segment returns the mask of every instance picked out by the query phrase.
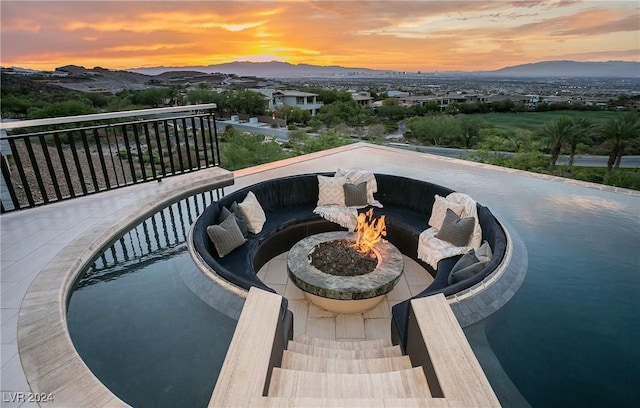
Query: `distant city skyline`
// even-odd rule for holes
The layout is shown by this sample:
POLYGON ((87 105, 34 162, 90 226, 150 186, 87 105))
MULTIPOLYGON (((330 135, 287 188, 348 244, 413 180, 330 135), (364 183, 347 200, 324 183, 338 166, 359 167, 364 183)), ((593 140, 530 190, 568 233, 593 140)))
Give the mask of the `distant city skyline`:
POLYGON ((0 1, 1 12, 0 65, 46 70, 69 64, 117 69, 160 66, 184 66, 218 64, 236 61, 271 61, 406 71, 494 70, 507 66, 552 60, 601 61, 615 60, 640 61, 640 4, 636 1, 591 1, 569 0, 519 1, 365 1, 361 2, 243 1, 206 2, 182 1, 0 1))

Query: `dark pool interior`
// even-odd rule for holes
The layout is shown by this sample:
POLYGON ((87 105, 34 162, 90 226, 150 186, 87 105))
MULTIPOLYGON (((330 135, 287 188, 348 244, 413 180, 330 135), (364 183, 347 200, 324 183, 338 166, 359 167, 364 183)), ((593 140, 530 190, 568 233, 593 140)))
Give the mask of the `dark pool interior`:
POLYGON ((179 274, 182 268, 196 268, 187 250, 186 241, 190 224, 212 199, 211 194, 201 194, 178 202, 151 217, 119 239, 99 257, 79 281, 70 299, 68 310, 68 326, 75 347, 93 373, 122 400, 135 407, 198 407, 207 405, 237 322, 204 302, 186 287, 179 274))
MULTIPOLYGON (((607 192, 572 184, 553 182, 532 177, 518 177, 518 184, 489 189, 470 182, 455 186, 489 207, 517 231, 526 244, 529 256, 529 268, 522 288, 506 306, 481 323, 491 348, 511 381, 532 407, 640 407, 640 283, 640 200, 637 196, 607 192)), ((195 268, 184 243, 192 221, 214 197, 210 194, 201 194, 181 201, 155 215, 114 243, 78 283, 69 303, 68 322, 74 345, 91 370, 120 398, 135 407, 199 407, 207 404, 235 326, 235 321, 201 301, 181 282, 180 268, 195 268)), ((494 388, 503 402, 509 398, 494 388)))
POLYGON ((640 252, 640 198, 576 186, 531 180, 532 187, 544 182, 544 188, 524 188, 521 197, 491 204, 492 208, 515 225, 526 244, 529 255, 529 267, 524 283, 514 298, 486 322, 486 334, 493 350, 509 377, 532 407, 640 407, 640 252))

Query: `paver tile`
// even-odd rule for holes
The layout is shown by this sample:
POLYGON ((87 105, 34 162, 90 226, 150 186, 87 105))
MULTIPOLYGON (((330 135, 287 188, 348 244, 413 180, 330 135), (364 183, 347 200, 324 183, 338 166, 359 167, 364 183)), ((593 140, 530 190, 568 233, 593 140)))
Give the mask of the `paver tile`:
POLYGON ((364 319, 361 313, 356 314, 339 314, 335 316, 336 324, 335 322, 336 332, 336 339, 364 339, 366 336, 365 332, 364 319))

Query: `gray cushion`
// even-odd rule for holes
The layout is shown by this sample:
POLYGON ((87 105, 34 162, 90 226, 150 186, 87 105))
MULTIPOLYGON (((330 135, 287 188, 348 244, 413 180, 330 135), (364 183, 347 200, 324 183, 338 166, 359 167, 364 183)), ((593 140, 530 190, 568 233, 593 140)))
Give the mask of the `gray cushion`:
POLYGON ((475 250, 475 254, 479 261, 488 263, 492 258, 492 250, 487 241, 484 241, 482 245, 479 248, 475 250))
POLYGON ((363 182, 358 184, 347 183, 343 185, 345 200, 345 205, 348 207, 364 207, 368 205, 367 196, 367 182, 363 182))
POLYGON ((214 225, 207 227, 207 233, 210 239, 213 243, 218 253, 221 258, 228 254, 245 243, 246 241, 239 228, 234 214, 230 214, 223 222, 217 225, 214 225))
POLYGON ((462 256, 452 268, 448 278, 449 285, 459 282, 471 277, 482 270, 486 264, 485 262, 481 262, 476 255, 474 249, 468 253, 462 256))
POLYGON ((475 224, 475 220, 473 217, 461 218, 454 212, 450 209, 447 209, 444 221, 441 228, 434 237, 450 243, 456 246, 466 246, 471 238, 475 224))
POLYGON ((471 250, 471 251, 463 255, 452 268, 450 272, 454 272, 468 267, 481 261, 476 257, 475 250, 471 250))
POLYGON ((222 223, 228 216, 232 214, 230 210, 225 207, 223 207, 220 209, 220 213, 218 219, 218 224, 222 223))
POLYGON ((248 229, 246 221, 236 201, 234 201, 230 207, 231 212, 235 213, 237 224, 241 231, 243 236, 246 237, 248 234, 248 229))

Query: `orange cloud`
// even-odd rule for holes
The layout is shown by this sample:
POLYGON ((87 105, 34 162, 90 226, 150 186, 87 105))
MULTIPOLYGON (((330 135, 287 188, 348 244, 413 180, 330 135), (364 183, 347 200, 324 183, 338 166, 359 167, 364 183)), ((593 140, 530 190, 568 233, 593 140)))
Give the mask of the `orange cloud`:
POLYGON ((622 58, 639 61, 639 56, 628 50, 638 50, 640 9, 635 2, 533 1, 472 1, 468 2, 422 1, 303 2, 299 1, 271 2, 189 2, 164 1, 152 2, 23 2, 2 0, 0 56, 2 64, 47 69, 69 63, 91 66, 99 65, 117 69, 158 65, 172 66, 201 65, 242 60, 262 61, 268 58, 291 62, 403 70, 468 70, 489 69, 552 58, 557 59, 581 58, 599 60, 622 58))

